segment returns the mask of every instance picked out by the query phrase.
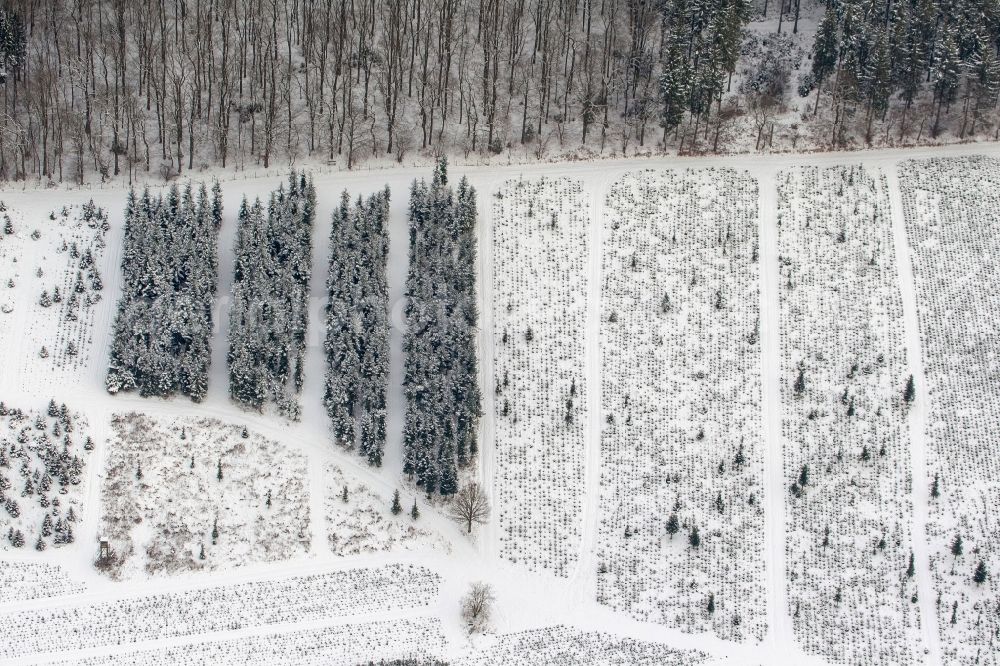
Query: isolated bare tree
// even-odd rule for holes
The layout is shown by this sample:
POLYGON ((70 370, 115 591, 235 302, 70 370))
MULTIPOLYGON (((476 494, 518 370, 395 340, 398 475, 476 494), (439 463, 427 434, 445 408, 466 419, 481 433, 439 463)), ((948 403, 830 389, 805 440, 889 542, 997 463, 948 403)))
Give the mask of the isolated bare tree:
POLYGON ((481 582, 475 582, 470 585, 469 592, 462 598, 461 605, 462 618, 468 628, 470 634, 488 628, 495 599, 492 587, 488 584, 481 582))
POLYGON ((485 524, 490 514, 490 507, 489 500, 484 490, 476 482, 471 482, 456 493, 447 509, 448 514, 451 518, 467 527, 467 532, 471 534, 473 524, 485 524))

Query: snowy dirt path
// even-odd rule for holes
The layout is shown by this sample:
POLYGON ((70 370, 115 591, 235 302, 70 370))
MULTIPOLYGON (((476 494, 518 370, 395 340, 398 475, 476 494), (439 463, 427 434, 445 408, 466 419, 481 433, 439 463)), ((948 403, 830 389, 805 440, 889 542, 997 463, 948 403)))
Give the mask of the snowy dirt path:
MULTIPOLYGON (((496 412, 494 384, 495 345, 494 334, 493 307, 494 292, 493 233, 491 195, 498 185, 496 181, 487 187, 477 190, 477 202, 480 214, 477 231, 479 244, 478 255, 479 330, 478 334, 479 356, 479 382, 482 389, 482 416, 479 423, 479 482, 492 498, 498 495, 496 476, 496 439, 495 418, 496 412)), ((499 551, 499 515, 495 507, 488 522, 478 534, 478 548, 480 557, 486 559, 496 558, 499 551)))
POLYGON ((769 628, 768 643, 774 645, 786 644, 793 638, 791 624, 788 620, 787 598, 785 592, 785 579, 783 463, 781 436, 780 361, 779 283, 777 230, 776 171, 758 173, 759 201, 759 241, 761 246, 758 278, 760 282, 761 314, 762 430, 765 447, 765 513, 768 590, 769 594, 767 611, 769 628))
POLYGON ((593 603, 596 598, 597 583, 596 574, 597 569, 598 525, 600 510, 600 477, 602 436, 601 399, 602 395, 600 330, 602 277, 602 251, 604 200, 608 185, 608 179, 600 178, 588 184, 591 189, 591 199, 587 285, 587 321, 585 333, 586 363, 585 367, 588 398, 587 430, 585 440, 585 488, 583 496, 580 554, 573 577, 574 602, 580 604, 593 603))
MULTIPOLYGON (((781 428, 782 412, 780 389, 780 321, 776 168, 757 170, 759 195, 758 199, 760 256, 758 277, 760 286, 761 350, 762 431, 765 449, 765 476, 764 480, 766 544, 767 610, 769 631, 763 644, 772 659, 788 653, 793 645, 797 649, 787 602, 785 558, 785 500, 781 428)), ((805 654, 797 654, 804 660, 805 654)))
POLYGON ((893 237, 903 314, 903 325, 908 366, 914 377, 917 398, 909 407, 908 422, 911 447, 911 484, 913 515, 912 535, 917 582, 921 629, 927 654, 927 664, 941 664, 938 628, 926 527, 929 513, 929 486, 927 482, 925 428, 927 409, 927 392, 921 348, 911 249, 907 238, 897 165, 885 169, 889 187, 893 237))

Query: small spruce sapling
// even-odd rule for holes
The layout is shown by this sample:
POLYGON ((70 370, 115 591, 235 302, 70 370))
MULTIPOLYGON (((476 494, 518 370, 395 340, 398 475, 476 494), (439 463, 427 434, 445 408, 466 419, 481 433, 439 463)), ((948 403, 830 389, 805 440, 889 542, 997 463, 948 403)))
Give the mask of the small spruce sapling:
POLYGON ((391 509, 393 515, 398 515, 403 511, 400 500, 399 491, 395 489, 391 509))
POLYGON ((678 518, 676 513, 672 513, 668 519, 666 525, 666 531, 671 538, 672 539, 674 535, 678 533, 680 526, 678 518))
POLYGON ((415 498, 410 512, 410 515, 413 520, 417 520, 419 518, 420 514, 417 503, 415 498))
POLYGON ((904 391, 904 401, 908 404, 912 403, 915 398, 915 387, 914 376, 911 374, 908 379, 904 391))
POLYGON ((978 585, 980 585, 986 581, 988 577, 988 573, 987 568, 984 561, 980 560, 975 570, 973 577, 974 582, 978 585))
POLYGON ((804 366, 800 365, 798 374, 793 387, 794 391, 797 396, 801 396, 804 392, 806 387, 805 370, 804 366))

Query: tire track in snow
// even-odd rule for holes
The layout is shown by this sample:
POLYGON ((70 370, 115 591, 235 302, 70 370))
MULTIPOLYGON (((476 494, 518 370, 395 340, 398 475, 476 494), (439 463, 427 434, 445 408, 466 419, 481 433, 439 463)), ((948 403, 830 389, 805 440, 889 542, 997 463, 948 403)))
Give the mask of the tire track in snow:
POLYGON ((768 633, 765 641, 777 655, 782 646, 794 645, 794 637, 787 606, 785 556, 785 534, 783 460, 781 431, 782 411, 780 392, 780 320, 777 221, 776 169, 770 168, 758 172, 758 210, 760 254, 758 270, 761 322, 761 381, 762 431, 765 448, 765 473, 764 478, 766 546, 767 560, 765 568, 769 593, 767 601, 768 633))
POLYGON ((897 163, 885 168, 889 189, 889 201, 898 279, 903 312, 903 323, 907 363, 914 378, 917 399, 910 405, 908 419, 911 454, 911 484, 913 519, 911 533, 917 578, 920 623, 929 664, 941 664, 937 617, 934 600, 926 526, 928 521, 929 491, 927 482, 925 428, 927 391, 922 357, 911 251, 906 233, 897 163))

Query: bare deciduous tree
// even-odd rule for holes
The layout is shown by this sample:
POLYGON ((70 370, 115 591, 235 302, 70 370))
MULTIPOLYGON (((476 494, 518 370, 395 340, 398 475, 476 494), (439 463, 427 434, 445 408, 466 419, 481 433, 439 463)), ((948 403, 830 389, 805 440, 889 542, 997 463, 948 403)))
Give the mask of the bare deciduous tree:
POLYGON ((489 500, 484 490, 476 482, 471 482, 457 492, 447 509, 449 517, 467 526, 467 532, 471 533, 473 524, 485 524, 490 514, 490 507, 489 500))
POLYGON ((470 585, 469 592, 462 598, 461 605, 462 618, 468 628, 470 634, 488 628, 493 604, 495 600, 492 587, 488 584, 481 582, 475 582, 470 585))

